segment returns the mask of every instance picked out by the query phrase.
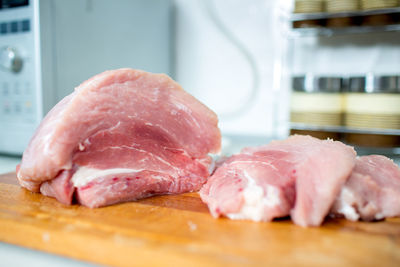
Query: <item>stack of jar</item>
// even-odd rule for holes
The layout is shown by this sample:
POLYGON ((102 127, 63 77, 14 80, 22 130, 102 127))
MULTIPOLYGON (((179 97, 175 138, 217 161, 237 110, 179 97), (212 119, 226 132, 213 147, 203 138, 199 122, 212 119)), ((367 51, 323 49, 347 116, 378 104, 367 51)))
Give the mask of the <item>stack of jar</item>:
MULTIPOLYGON (((326 12, 330 13, 345 12, 351 12, 358 11, 359 9, 359 4, 358 0, 326 0, 326 12)), ((355 18, 354 17, 350 17, 344 16, 346 17, 341 17, 329 18, 326 23, 327 28, 328 27, 345 27, 350 26, 357 23, 355 18)))
POLYGON ((303 127, 305 129, 291 129, 291 134, 299 133, 300 134, 309 134, 316 137, 324 139, 328 138, 338 139, 340 138, 339 133, 316 130, 310 130, 313 128, 317 128, 320 126, 338 126, 342 125, 343 105, 343 99, 342 92, 344 88, 343 78, 339 77, 320 77, 310 75, 294 77, 292 80, 293 90, 291 97, 291 111, 290 115, 292 123, 302 124, 311 128, 303 127))
POLYGON ((341 139, 349 143, 362 146, 387 147, 400 146, 400 135, 396 134, 400 128, 400 76, 382 76, 370 75, 359 77, 350 77, 346 79, 339 77, 319 77, 308 75, 306 76, 292 77, 291 118, 292 125, 303 125, 292 128, 291 133, 309 134, 321 138, 332 138, 337 140, 341 139), (334 129, 339 130, 334 133, 334 129))
POLYGON ((344 125, 351 128, 357 128, 373 130, 378 130, 379 134, 346 133, 345 138, 347 142, 365 146, 378 146, 382 147, 395 146, 399 146, 400 142, 399 135, 387 134, 383 134, 382 129, 389 129, 400 130, 400 76, 380 76, 368 75, 363 77, 350 77, 348 81, 348 89, 344 96, 344 104, 345 108, 344 125))
POLYGON ((400 7, 400 0, 296 0, 293 13, 343 13, 342 15, 317 19, 307 19, 293 22, 293 28, 310 27, 327 27, 331 28, 355 26, 361 25, 370 26, 380 26, 400 23, 400 12, 395 12, 388 10, 395 8, 400 7), (388 9, 387 12, 376 14, 365 14, 361 11, 380 10, 388 9), (346 14, 347 13, 354 13, 352 14, 346 14))
POLYGON ((308 13, 331 12, 348 12, 360 10, 371 10, 391 8, 398 7, 400 6, 400 0, 295 0, 294 13, 308 13))

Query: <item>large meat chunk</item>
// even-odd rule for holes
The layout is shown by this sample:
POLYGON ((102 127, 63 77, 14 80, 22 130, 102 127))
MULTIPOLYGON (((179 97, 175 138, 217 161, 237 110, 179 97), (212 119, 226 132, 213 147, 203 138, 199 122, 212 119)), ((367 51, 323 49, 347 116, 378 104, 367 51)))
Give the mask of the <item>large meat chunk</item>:
POLYGON ((296 135, 282 141, 274 141, 267 145, 259 147, 243 149, 241 153, 233 156, 219 167, 200 191, 201 198, 209 207, 212 214, 216 217, 223 215, 233 219, 248 219, 256 221, 269 221, 275 218, 290 215, 295 223, 302 226, 315 226, 320 225, 330 209, 337 195, 354 167, 356 154, 352 148, 340 142, 329 140, 321 140, 307 136, 296 135))
POLYGON ((347 219, 355 221, 360 219, 368 221, 382 219, 386 217, 393 217, 400 216, 400 169, 393 161, 386 157, 378 155, 371 155, 357 158, 355 167, 350 177, 342 189, 332 209, 332 213, 338 215, 342 215, 347 219))
POLYGON ((63 203, 70 204, 75 193, 77 200, 84 205, 91 207, 97 207, 125 201, 133 200, 157 194, 170 194, 198 190, 208 177, 211 160, 208 154, 220 151, 220 132, 217 125, 218 121, 215 113, 186 92, 175 82, 165 75, 148 73, 143 71, 128 69, 120 69, 106 72, 95 76, 83 83, 71 94, 58 103, 48 114, 40 125, 24 153, 22 161, 17 173, 20 185, 32 191, 55 197, 63 203))

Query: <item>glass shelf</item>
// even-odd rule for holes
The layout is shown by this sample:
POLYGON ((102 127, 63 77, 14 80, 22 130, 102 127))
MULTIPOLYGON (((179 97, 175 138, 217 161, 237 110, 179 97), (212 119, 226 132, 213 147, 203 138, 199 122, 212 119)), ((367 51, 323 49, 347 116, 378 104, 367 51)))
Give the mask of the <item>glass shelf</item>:
MULTIPOLYGON (((340 126, 316 126, 307 124, 299 123, 291 123, 290 126, 291 130, 317 131, 338 133, 365 134, 377 135, 394 136, 400 136, 400 129, 382 129, 360 128, 356 128, 340 126)), ((359 156, 363 155, 378 154, 385 155, 394 159, 396 163, 400 165, 400 147, 396 146, 389 146, 391 147, 383 146, 372 146, 360 145, 349 143, 349 145, 353 146, 359 156)), ((339 140, 346 143, 346 140, 339 140)))
POLYGON ((395 136, 400 135, 400 129, 392 129, 374 128, 376 129, 370 128, 359 128, 340 126, 319 126, 307 124, 299 123, 290 123, 290 128, 294 130, 300 130, 321 131, 329 132, 348 133, 366 134, 385 135, 393 135, 395 136))
POLYGON ((335 35, 354 34, 359 34, 377 32, 391 32, 400 31, 400 24, 390 24, 392 25, 376 26, 359 26, 339 27, 335 28, 321 27, 294 28, 291 31, 291 37, 312 36, 331 36, 335 35))
POLYGON ((338 12, 332 13, 332 12, 310 13, 295 13, 291 14, 290 20, 293 22, 297 21, 312 20, 326 19, 331 18, 354 17, 360 17, 374 15, 392 14, 396 13, 400 13, 400 7, 395 7, 397 8, 390 8, 371 10, 348 12, 338 12))
MULTIPOLYGON (((379 25, 353 25, 338 27, 329 27, 322 25, 316 25, 300 27, 293 27, 291 30, 291 37, 312 36, 328 36, 348 34, 358 34, 376 32, 400 31, 400 22, 395 21, 389 24, 379 25)), ((342 18, 365 18, 369 16, 380 15, 390 15, 395 14, 400 16, 400 6, 395 8, 391 8, 371 10, 348 12, 339 12, 333 13, 329 12, 315 13, 295 13, 291 14, 290 19, 292 23, 304 22, 309 21, 322 22, 327 19, 342 18)))
POLYGON ((383 147, 385 148, 372 147, 374 148, 368 147, 354 146, 354 148, 357 152, 358 156, 369 155, 374 154, 385 155, 391 158, 395 161, 396 164, 400 165, 400 158, 399 160, 400 152, 400 147, 383 147))

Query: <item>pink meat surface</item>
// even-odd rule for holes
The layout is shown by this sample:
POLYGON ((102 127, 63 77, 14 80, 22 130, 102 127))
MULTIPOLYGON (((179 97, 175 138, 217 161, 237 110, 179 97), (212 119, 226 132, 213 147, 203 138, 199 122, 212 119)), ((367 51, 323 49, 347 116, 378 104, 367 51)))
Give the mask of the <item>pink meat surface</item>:
POLYGON ((355 221, 359 219, 369 221, 382 219, 386 217, 393 217, 400 216, 400 169, 393 161, 386 157, 378 155, 370 155, 357 158, 355 167, 350 177, 342 189, 332 209, 332 214, 341 215, 347 219, 355 221))
POLYGON ((274 141, 267 145, 259 147, 243 149, 240 154, 234 155, 218 168, 201 190, 200 195, 202 199, 208 206, 214 217, 224 215, 233 219, 248 219, 256 221, 268 221, 278 217, 290 216, 295 223, 302 226, 317 226, 321 224, 331 207, 342 186, 350 174, 355 164, 356 153, 352 148, 340 142, 329 140, 321 140, 308 136, 295 135, 281 141, 274 141))
POLYGON ((287 153, 279 151, 272 150, 262 153, 246 154, 244 153, 232 156, 219 167, 211 177, 205 186, 201 189, 200 194, 203 201, 208 204, 210 211, 214 217, 225 215, 230 218, 235 219, 251 219, 257 221, 269 221, 276 217, 280 217, 288 215, 290 210, 294 203, 295 195, 294 187, 295 183, 292 166, 287 153))
POLYGON ((18 180, 22 186, 32 191, 55 197, 62 203, 70 204, 75 191, 78 200, 84 205, 91 207, 97 207, 125 201, 133 200, 157 194, 171 194, 198 190, 206 181, 212 161, 208 154, 219 152, 221 140, 217 116, 208 108, 182 89, 179 85, 167 76, 162 74, 153 74, 142 71, 129 69, 121 69, 105 72, 95 76, 78 86, 73 93, 62 100, 47 114, 34 135, 23 155, 22 163, 17 171, 18 180))

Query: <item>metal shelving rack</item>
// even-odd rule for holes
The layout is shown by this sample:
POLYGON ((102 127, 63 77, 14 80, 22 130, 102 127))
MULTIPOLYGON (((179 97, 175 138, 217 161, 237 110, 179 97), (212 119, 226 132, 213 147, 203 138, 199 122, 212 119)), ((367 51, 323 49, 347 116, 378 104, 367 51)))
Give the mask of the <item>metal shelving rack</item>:
MULTIPOLYGON (((339 27, 334 27, 316 26, 293 28, 290 31, 288 37, 296 39, 297 38, 312 36, 319 37, 329 37, 339 35, 352 34, 366 34, 376 32, 400 32, 400 19, 398 23, 392 24, 375 26, 363 25, 355 25, 339 27)), ((326 12, 316 13, 292 13, 289 17, 291 23, 304 21, 317 20, 325 20, 333 18, 349 18, 364 17, 376 15, 400 15, 400 7, 389 8, 373 10, 350 12, 344 12, 330 13, 326 12)), ((400 129, 387 129, 381 128, 377 129, 369 128, 357 128, 342 126, 319 126, 303 123, 290 123, 290 128, 294 130, 319 131, 330 132, 363 134, 400 136, 400 129)), ((373 153, 397 155, 400 155, 400 147, 394 147, 390 148, 373 148, 373 153)), ((369 154, 371 152, 370 148, 360 147, 361 151, 366 150, 369 154)))
MULTIPOLYGON (((400 31, 400 20, 399 23, 393 24, 374 26, 361 25, 357 26, 339 27, 311 27, 293 28, 291 32, 292 36, 296 37, 303 36, 327 36, 349 34, 355 34, 375 32, 400 31)), ((325 12, 317 13, 293 13, 290 17, 291 23, 312 20, 321 20, 335 18, 345 18, 364 17, 376 15, 385 15, 400 14, 400 7, 395 8, 390 8, 374 10, 359 11, 353 12, 343 12, 329 13, 325 12)))
POLYGON ((393 32, 400 31, 400 24, 389 24, 391 25, 377 26, 354 26, 344 27, 330 28, 326 27, 304 28, 297 28, 292 30, 292 36, 296 37, 297 36, 331 36, 335 35, 354 34, 359 34, 375 32, 393 32))
POLYGON ((395 7, 397 8, 390 8, 371 10, 363 10, 351 12, 336 12, 332 13, 332 12, 309 13, 292 13, 290 19, 291 21, 314 20, 331 18, 346 17, 357 17, 373 15, 391 14, 400 13, 400 7, 395 7))
POLYGON ((319 126, 301 123, 291 123, 291 128, 297 130, 303 130, 322 131, 329 132, 350 133, 369 134, 390 135, 400 135, 400 129, 396 129, 374 128, 360 128, 341 126, 319 126))

